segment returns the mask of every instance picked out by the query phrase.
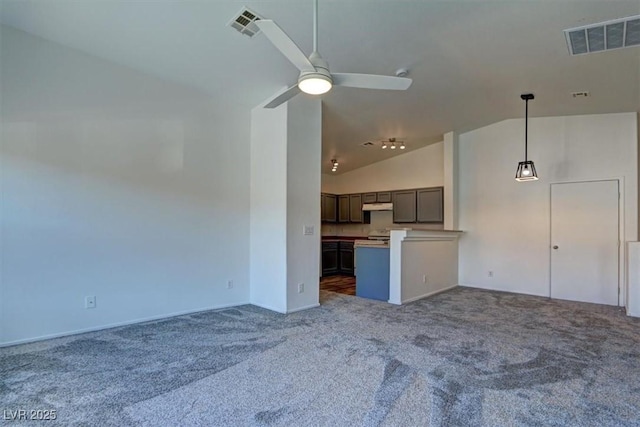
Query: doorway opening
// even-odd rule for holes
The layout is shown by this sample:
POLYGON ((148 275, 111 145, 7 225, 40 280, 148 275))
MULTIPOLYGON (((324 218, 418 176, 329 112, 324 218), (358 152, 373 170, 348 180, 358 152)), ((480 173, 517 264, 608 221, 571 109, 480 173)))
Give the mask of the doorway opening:
POLYGON ((334 276, 325 276, 320 279, 320 290, 334 292, 349 295, 355 296, 356 292, 356 280, 355 276, 341 275, 336 275, 334 276))

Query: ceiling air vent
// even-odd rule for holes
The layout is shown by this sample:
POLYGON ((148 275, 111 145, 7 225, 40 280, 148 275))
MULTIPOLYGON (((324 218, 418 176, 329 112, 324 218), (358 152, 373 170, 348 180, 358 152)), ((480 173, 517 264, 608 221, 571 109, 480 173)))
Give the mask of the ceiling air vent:
POLYGON ((371 141, 367 141, 359 145, 363 146, 368 147, 376 145, 371 141))
POLYGON ((236 30, 242 34, 252 37, 259 33, 261 31, 255 23, 255 22, 263 18, 253 11, 247 8, 248 7, 243 7, 238 14, 237 14, 229 21, 228 25, 236 30))
POLYGON ((640 45, 640 15, 633 16, 564 30, 570 54, 577 55, 640 45))

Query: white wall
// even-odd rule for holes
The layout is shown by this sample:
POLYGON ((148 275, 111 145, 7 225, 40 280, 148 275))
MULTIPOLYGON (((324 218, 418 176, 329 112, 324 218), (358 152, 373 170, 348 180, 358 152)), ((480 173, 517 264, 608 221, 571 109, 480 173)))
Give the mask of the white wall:
POLYGON ((319 196, 321 184, 321 158, 322 110, 320 101, 299 96, 288 102, 289 114, 288 120, 287 157, 287 268, 287 313, 307 308, 317 306, 319 302, 320 238, 320 200, 319 196), (304 235, 303 230, 305 225, 314 227, 314 235, 304 235), (298 293, 298 287, 300 283, 304 284, 304 292, 298 293))
POLYGON ((628 289, 629 291, 627 301, 627 313, 629 316, 640 317, 640 242, 629 242, 627 246, 628 278, 628 289))
POLYGON ((249 113, 227 104, 224 110, 214 107, 218 102, 207 95, 2 26, 1 65, 2 123, 0 154, 2 192, 0 204, 1 224, 0 345, 172 314, 249 302, 249 113), (98 308, 84 309, 84 297, 95 294, 98 308), (234 288, 227 290, 227 280, 234 280, 234 288))
MULTIPOLYGON (((523 159, 524 143, 523 139, 524 123, 523 119, 507 120, 459 136, 459 226, 465 233, 460 241, 460 284, 469 286, 545 296, 549 295, 550 184, 556 182, 618 178, 624 178, 624 241, 635 241, 637 237, 637 113, 540 118, 529 119, 529 158, 534 161, 540 177, 539 181, 519 183, 514 180, 517 163, 523 159), (488 278, 488 270, 494 271, 494 277, 488 278)), ((625 284, 624 269, 621 265, 621 284, 625 284)))
POLYGON ((337 186, 336 182, 340 175, 322 174, 321 177, 321 191, 325 193, 337 194, 337 186))
POLYGON ((457 286, 458 282, 458 244, 457 239, 452 240, 432 241, 414 241, 408 240, 402 242, 401 275, 401 299, 403 303, 415 300, 457 286))
MULTIPOLYGON (((444 182, 444 152, 443 143, 440 142, 415 150, 348 172, 337 175, 323 183, 323 191, 341 194, 382 191, 426 187, 442 186, 444 182)), ((322 179, 326 179, 326 173, 322 179)))
POLYGON ((251 135, 251 234, 250 299, 252 304, 284 313, 317 306, 319 294, 320 220, 320 161, 321 139, 321 105, 319 100, 299 97, 274 109, 265 109, 259 106, 252 110, 251 135), (314 227, 314 235, 303 235, 304 225, 314 227), (304 283, 304 292, 298 294, 298 286, 304 283))
POLYGON ((251 202, 250 237, 250 299, 252 304, 280 312, 286 312, 287 302, 286 284, 287 278, 287 104, 274 109, 254 108, 251 115, 251 159, 250 198, 251 202))

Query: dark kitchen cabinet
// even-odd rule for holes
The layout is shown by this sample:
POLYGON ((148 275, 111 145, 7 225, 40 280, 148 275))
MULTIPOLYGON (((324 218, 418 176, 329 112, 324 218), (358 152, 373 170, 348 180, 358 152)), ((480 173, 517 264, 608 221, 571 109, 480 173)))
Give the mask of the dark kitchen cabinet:
POLYGON ((392 200, 390 190, 385 192, 380 192, 364 193, 362 196, 362 202, 366 204, 369 203, 390 203, 392 200))
POLYGON ((333 223, 337 222, 337 196, 332 194, 321 194, 321 220, 324 222, 333 223))
POLYGON ((393 207, 393 223, 411 223, 416 222, 416 190, 407 190, 405 191, 396 191, 392 193, 393 207))
POLYGON ((350 194, 349 197, 349 204, 350 208, 349 213, 349 218, 350 222, 355 223, 363 223, 362 198, 362 194, 350 194))
POLYGON ((368 203, 376 203, 377 201, 377 193, 365 193, 362 195, 362 199, 363 203, 367 204, 368 203))
POLYGON ((346 223, 350 221, 350 210, 349 195, 339 195, 338 198, 338 222, 342 223, 346 223))
POLYGON ((380 203, 388 203, 392 202, 392 198, 391 194, 393 194, 389 191, 385 192, 378 192, 377 195, 377 202, 380 203))
POLYGON ((436 187, 438 188, 417 189, 417 222, 426 223, 441 223, 444 221, 443 214, 443 187, 436 187))
POLYGON ((331 242, 322 242, 322 277, 337 274, 350 275, 354 275, 354 241, 335 241, 331 242))
POLYGON ((339 244, 339 266, 340 274, 349 275, 354 275, 354 242, 341 241, 339 244))
POLYGON ((336 274, 339 272, 339 242, 322 242, 322 277, 329 275, 336 274))

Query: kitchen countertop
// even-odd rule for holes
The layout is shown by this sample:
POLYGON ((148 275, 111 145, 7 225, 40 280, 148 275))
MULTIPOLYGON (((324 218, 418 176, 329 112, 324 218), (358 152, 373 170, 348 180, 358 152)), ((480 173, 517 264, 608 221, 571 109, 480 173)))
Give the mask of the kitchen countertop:
POLYGON ((367 240, 368 236, 322 236, 321 239, 323 242, 342 241, 367 240))

